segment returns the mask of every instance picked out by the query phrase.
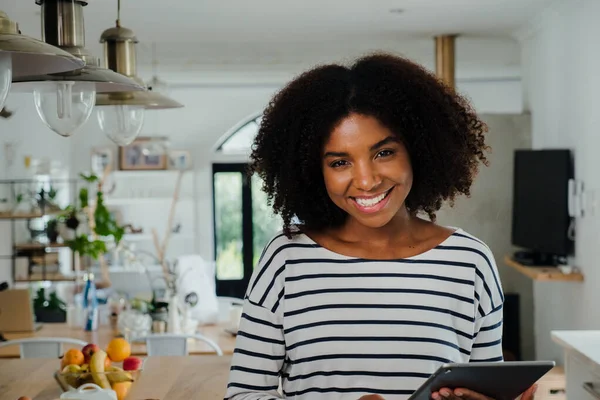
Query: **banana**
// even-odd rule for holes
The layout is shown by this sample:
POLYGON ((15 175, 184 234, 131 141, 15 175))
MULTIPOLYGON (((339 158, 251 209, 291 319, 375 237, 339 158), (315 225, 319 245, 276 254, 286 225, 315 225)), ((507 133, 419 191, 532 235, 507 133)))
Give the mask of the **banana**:
POLYGON ((107 377, 111 384, 122 382, 133 382, 133 378, 131 373, 125 371, 121 368, 115 366, 111 366, 106 370, 107 374, 106 373, 107 377))
POLYGON ((78 380, 81 375, 81 367, 77 365, 69 365, 64 367, 61 371, 64 379, 68 385, 74 388, 78 388, 78 380))
POLYGON ((105 371, 105 360, 107 356, 106 352, 102 350, 97 350, 92 356, 89 365, 90 371, 95 383, 99 386, 104 389, 110 389, 111 385, 106 376, 105 371))

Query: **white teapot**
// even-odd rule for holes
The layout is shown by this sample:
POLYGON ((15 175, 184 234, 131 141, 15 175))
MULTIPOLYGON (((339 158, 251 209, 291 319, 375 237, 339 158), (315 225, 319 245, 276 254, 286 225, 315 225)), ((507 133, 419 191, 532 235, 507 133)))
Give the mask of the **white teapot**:
POLYGON ((110 389, 103 389, 97 385, 92 383, 81 385, 78 389, 74 389, 64 393, 60 397, 61 400, 117 400, 116 392, 110 389))

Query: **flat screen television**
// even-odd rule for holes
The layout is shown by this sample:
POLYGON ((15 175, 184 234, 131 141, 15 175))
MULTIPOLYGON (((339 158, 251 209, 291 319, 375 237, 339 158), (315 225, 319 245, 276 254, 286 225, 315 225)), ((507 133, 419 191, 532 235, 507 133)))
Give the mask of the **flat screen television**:
POLYGON ((566 149, 547 149, 543 150, 515 150, 514 163, 512 229, 512 244, 525 250, 515 253, 515 258, 521 258, 517 261, 530 265, 555 265, 561 259, 573 253, 573 241, 568 234, 571 222, 571 218, 568 211, 569 192, 568 188, 569 180, 574 178, 574 169, 571 151, 566 149))

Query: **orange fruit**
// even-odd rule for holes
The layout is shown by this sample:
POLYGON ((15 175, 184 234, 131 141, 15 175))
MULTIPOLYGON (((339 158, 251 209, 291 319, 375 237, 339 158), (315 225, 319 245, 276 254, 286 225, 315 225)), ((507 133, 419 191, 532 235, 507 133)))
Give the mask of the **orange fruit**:
POLYGON ((104 366, 105 370, 109 368, 111 366, 112 360, 108 357, 105 358, 104 366))
POLYGON ((124 400, 126 397, 132 385, 132 382, 117 382, 119 383, 114 383, 112 386, 112 390, 116 392, 117 398, 119 400, 124 400))
POLYGON ((110 341, 106 350, 107 353, 110 359, 115 362, 120 362, 124 360, 131 355, 131 347, 129 343, 123 338, 115 338, 110 341))
POLYGON ((61 361, 61 366, 73 365, 77 365, 81 366, 84 362, 84 356, 82 352, 78 349, 73 348, 65 352, 61 361))

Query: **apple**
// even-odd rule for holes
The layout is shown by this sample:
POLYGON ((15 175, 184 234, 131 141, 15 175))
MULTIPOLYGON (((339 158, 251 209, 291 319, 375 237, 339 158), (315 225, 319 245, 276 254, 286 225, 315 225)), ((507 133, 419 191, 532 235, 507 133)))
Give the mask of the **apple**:
POLYGON ((84 363, 88 365, 93 354, 99 350, 100 350, 99 346, 95 344, 87 344, 87 345, 83 347, 82 352, 84 356, 84 363))
POLYGON ((139 357, 130 356, 123 361, 123 370, 128 371, 136 371, 140 369, 141 369, 143 363, 142 359, 138 358, 139 357))

